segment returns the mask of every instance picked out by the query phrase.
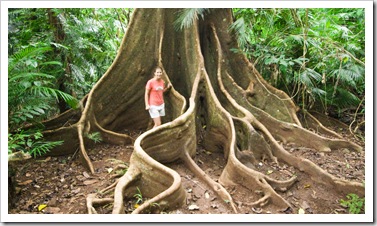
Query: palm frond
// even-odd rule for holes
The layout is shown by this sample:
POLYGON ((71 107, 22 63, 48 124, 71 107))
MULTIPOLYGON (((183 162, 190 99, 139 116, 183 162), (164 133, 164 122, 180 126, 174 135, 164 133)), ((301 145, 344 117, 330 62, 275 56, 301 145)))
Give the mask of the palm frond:
POLYGON ((318 96, 320 99, 324 99, 326 96, 327 92, 325 90, 315 87, 314 86, 311 90, 314 96, 318 96))
POLYGON ((287 37, 287 41, 289 41, 293 43, 297 43, 301 45, 303 44, 304 40, 303 36, 299 35, 292 34, 287 37))
POLYGON ((351 87, 355 88, 357 87, 357 83, 365 81, 364 80, 364 67, 354 64, 347 64, 341 68, 331 71, 333 72, 329 75, 331 76, 338 77, 339 75, 339 81, 343 83, 351 86, 351 87))
POLYGON ((43 117, 46 113, 51 107, 51 106, 44 102, 39 101, 34 101, 34 103, 29 103, 21 108, 20 108, 14 112, 12 112, 10 119, 10 125, 19 125, 26 122, 30 120, 34 120, 43 117))
POLYGON ((199 15, 202 19, 204 18, 204 14, 210 10, 211 9, 205 8, 188 8, 186 9, 182 9, 178 14, 178 16, 175 22, 174 21, 174 26, 176 30, 182 30, 191 27, 194 22, 199 19, 199 15))
POLYGON ((37 80, 42 78, 43 79, 54 79, 55 77, 51 75, 43 73, 31 72, 27 72, 23 73, 20 73, 16 75, 14 75, 10 78, 9 78, 8 82, 11 83, 11 82, 15 82, 19 79, 21 79, 24 81, 37 81, 37 80))
POLYGON ((49 65, 54 65, 63 66, 63 64, 61 62, 57 61, 47 61, 49 62, 45 62, 39 63, 40 66, 49 65))
POLYGON ((29 152, 34 158, 40 156, 44 155, 45 154, 55 147, 60 145, 64 143, 64 141, 56 141, 52 142, 40 141, 35 141, 37 142, 33 143, 31 147, 29 152))
POLYGON ((242 46, 246 45, 247 41, 249 35, 247 31, 246 32, 247 27, 245 23, 244 17, 243 19, 242 17, 238 19, 233 23, 231 25, 229 28, 229 30, 233 31, 237 38, 239 45, 242 46))
MULTIPOLYGON (((360 99, 355 95, 349 91, 340 87, 338 87, 336 91, 336 94, 333 99, 331 99, 330 103, 335 106, 339 109, 342 109, 354 106, 356 106, 360 103, 360 99)), ((329 93, 333 93, 333 87, 331 87, 329 91, 329 93)))
POLYGON ((75 109, 76 108, 77 108, 79 102, 77 99, 70 95, 66 93, 59 90, 47 87, 39 86, 32 86, 30 90, 31 93, 36 96, 52 97, 58 100, 60 96, 69 106, 75 109))
POLYGON ((310 68, 306 68, 298 77, 297 75, 297 82, 300 83, 304 84, 308 87, 310 88, 315 87, 315 82, 317 82, 321 81, 322 77, 321 75, 314 70, 310 68))
POLYGON ((44 52, 52 50, 52 48, 50 47, 38 47, 30 46, 30 45, 26 48, 22 49, 16 53, 9 57, 8 62, 8 73, 10 73, 14 68, 17 64, 28 57, 37 55, 38 54, 44 53, 44 52))

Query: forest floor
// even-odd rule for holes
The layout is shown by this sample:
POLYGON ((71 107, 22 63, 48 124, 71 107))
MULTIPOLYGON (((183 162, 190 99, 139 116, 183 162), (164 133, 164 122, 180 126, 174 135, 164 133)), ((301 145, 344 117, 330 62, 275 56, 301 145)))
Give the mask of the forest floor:
MULTIPOLYGON (((68 156, 52 157, 44 157, 13 163, 16 172, 14 178, 16 182, 16 200, 13 200, 13 207, 8 210, 10 214, 87 214, 86 199, 88 194, 95 193, 107 187, 116 181, 115 173, 119 173, 115 167, 121 163, 127 165, 133 150, 133 145, 121 146, 100 143, 88 150, 88 154, 93 163, 96 172, 93 176, 80 162, 77 153, 68 156)), ((256 169, 276 179, 288 179, 293 175, 298 176, 298 181, 285 192, 277 192, 292 205, 292 209, 280 210, 274 210, 267 208, 255 208, 248 205, 254 200, 249 200, 250 191, 241 186, 225 187, 230 193, 241 214, 271 213, 276 214, 296 214, 300 212, 307 214, 348 214, 348 209, 340 204, 341 199, 347 200, 346 194, 340 194, 322 184, 315 182, 305 173, 283 163, 278 165, 267 162, 260 162, 256 169)), ((181 161, 166 165, 178 172, 181 176, 183 186, 187 194, 186 202, 182 207, 166 214, 234 214, 233 210, 227 202, 220 200, 204 181, 199 180, 181 161)), ((353 152, 347 149, 334 150, 328 153, 317 152, 306 148, 296 147, 292 144, 283 146, 294 156, 303 156, 335 176, 344 179, 363 183, 365 179, 365 157, 364 152, 353 152)), ((193 159, 208 175, 216 181, 219 177, 226 163, 222 153, 210 153, 199 147, 197 153, 193 159)), ((135 209, 136 197, 125 202, 125 213, 130 213, 135 209)), ((362 142, 344 132, 344 128, 338 128, 338 132, 346 138, 364 147, 362 142)), ((112 212, 112 204, 95 208, 97 212, 106 214, 112 212)))

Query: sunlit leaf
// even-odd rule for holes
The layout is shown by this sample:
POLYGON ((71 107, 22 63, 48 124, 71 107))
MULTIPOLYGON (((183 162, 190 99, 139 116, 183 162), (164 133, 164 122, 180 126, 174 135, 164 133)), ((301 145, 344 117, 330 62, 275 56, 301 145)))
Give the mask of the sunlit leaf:
POLYGON ((38 207, 38 211, 41 211, 47 207, 47 205, 45 204, 40 204, 38 207))
POLYGON ((305 209, 304 211, 301 207, 298 211, 298 214, 305 214, 305 209))

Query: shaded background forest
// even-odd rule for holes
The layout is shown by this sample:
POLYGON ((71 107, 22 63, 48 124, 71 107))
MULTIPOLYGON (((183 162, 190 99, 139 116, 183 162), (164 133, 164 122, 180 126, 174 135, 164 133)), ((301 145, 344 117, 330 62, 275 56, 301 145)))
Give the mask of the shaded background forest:
MULTIPOLYGON (((70 108, 77 108, 80 99, 84 97, 107 70, 115 57, 133 10, 116 8, 98 9, 60 9, 34 8, 32 9, 9 9, 8 36, 8 154, 18 151, 28 152, 36 158, 62 142, 44 142, 41 132, 23 130, 27 124, 35 124, 65 111, 70 108)), ((349 130, 360 139, 364 139, 365 59, 365 13, 363 8, 264 9, 235 9, 233 11, 235 23, 229 28, 237 37, 241 48, 266 80, 276 87, 286 92, 302 109, 324 113, 340 120, 349 125, 349 130)), ((189 13, 180 19, 183 25, 192 21, 189 13)), ((92 140, 101 139, 93 134, 92 140)))

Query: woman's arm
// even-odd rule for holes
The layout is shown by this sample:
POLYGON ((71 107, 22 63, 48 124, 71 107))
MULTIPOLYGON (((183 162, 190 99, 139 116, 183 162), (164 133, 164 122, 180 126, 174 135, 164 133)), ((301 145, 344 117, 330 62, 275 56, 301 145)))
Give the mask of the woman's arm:
POLYGON ((149 110, 150 106, 149 105, 149 99, 150 89, 146 89, 145 92, 145 104, 146 108, 144 109, 149 110))
POLYGON ((163 92, 167 91, 168 90, 172 87, 170 83, 164 88, 163 92))

